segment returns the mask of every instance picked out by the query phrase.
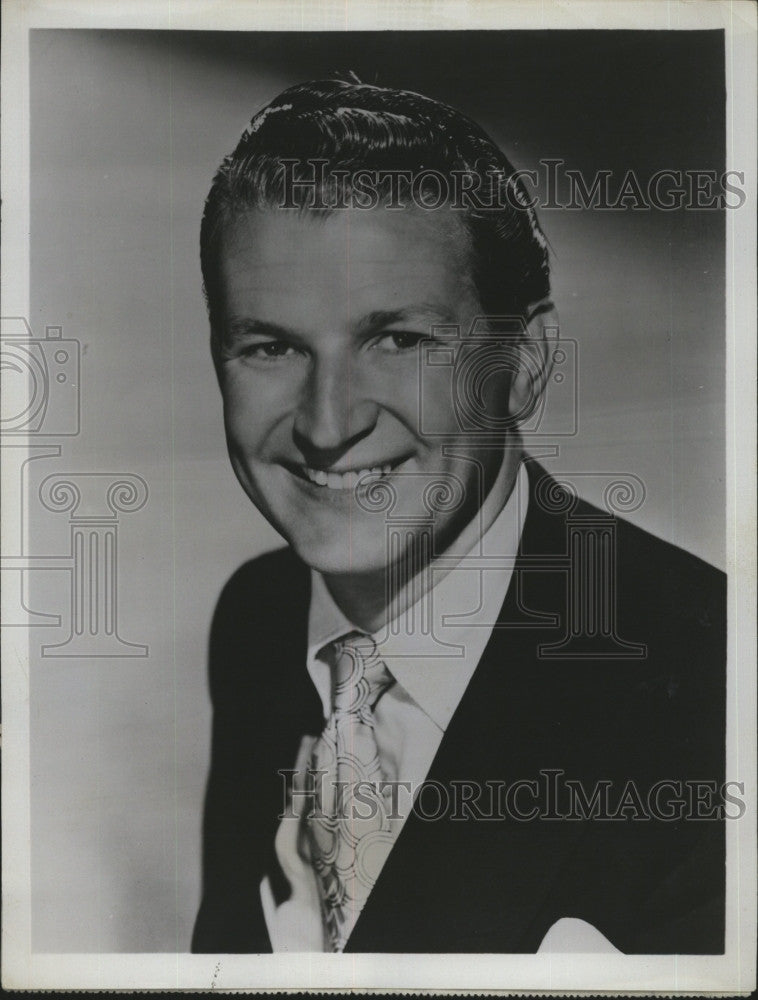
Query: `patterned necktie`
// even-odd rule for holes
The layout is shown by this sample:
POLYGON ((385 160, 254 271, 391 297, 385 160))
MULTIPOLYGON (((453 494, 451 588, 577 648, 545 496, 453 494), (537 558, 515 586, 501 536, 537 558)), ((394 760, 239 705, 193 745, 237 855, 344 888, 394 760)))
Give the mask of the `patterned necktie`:
POLYGON ((332 712, 321 735, 314 745, 310 765, 311 771, 326 772, 315 776, 313 804, 306 822, 311 861, 317 876, 324 924, 330 947, 335 952, 342 951, 394 841, 391 819, 388 814, 389 791, 384 795, 378 787, 382 774, 374 731, 373 705, 394 681, 370 636, 354 631, 327 646, 322 654, 329 663, 332 675, 332 712))

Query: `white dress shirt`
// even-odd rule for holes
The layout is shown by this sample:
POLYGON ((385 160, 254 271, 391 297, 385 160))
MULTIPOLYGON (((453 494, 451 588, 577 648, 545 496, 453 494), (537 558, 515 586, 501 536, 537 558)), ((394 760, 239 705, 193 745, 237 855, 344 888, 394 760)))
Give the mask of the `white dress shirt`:
MULTIPOLYGON (((526 472, 521 464, 515 484, 500 512, 492 506, 503 502, 498 479, 474 521, 464 531, 453 548, 431 566, 431 589, 397 619, 372 636, 379 652, 396 681, 378 701, 374 710, 375 732, 383 774, 388 781, 407 782, 411 789, 399 788, 398 808, 401 818, 393 828, 397 836, 411 809, 416 791, 425 780, 445 732, 487 645, 507 592, 526 513, 528 492, 526 472)), ((267 876, 261 884, 261 900, 273 951, 326 951, 316 876, 308 862, 302 823, 295 818, 282 819, 275 840, 276 855, 293 891, 289 899, 277 906, 267 876)), ((308 632, 307 671, 321 699, 325 721, 331 713, 331 679, 328 665, 318 657, 324 646, 356 628, 335 604, 321 575, 313 570, 308 632)), ((302 788, 314 738, 304 737, 296 762, 295 788, 302 788)))

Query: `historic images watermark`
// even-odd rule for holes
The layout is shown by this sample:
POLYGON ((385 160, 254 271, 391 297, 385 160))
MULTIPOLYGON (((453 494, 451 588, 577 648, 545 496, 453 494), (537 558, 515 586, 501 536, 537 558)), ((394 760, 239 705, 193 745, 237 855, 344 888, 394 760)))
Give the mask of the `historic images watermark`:
POLYGON ((327 169, 329 161, 318 158, 282 158, 279 182, 282 191, 278 208, 321 211, 419 208, 432 211, 445 207, 468 212, 488 212, 508 209, 636 211, 717 210, 741 208, 746 202, 745 171, 731 170, 661 168, 644 177, 631 169, 620 175, 610 169, 598 169, 591 174, 569 167, 562 158, 546 158, 539 160, 539 169, 519 169, 509 173, 487 166, 440 171, 428 166, 417 170, 376 169, 342 170, 327 169))
MULTIPOLYGON (((622 783, 609 779, 599 779, 589 784, 582 780, 569 777, 561 768, 544 769, 532 778, 480 780, 423 781, 417 784, 406 781, 333 781, 334 821, 369 820, 383 816, 389 819, 400 819, 412 814, 425 821, 503 821, 528 822, 565 820, 584 821, 647 822, 714 821, 740 819, 746 812, 745 783, 741 781, 662 779, 643 787, 631 779, 622 783)), ((278 819, 323 818, 316 803, 324 801, 323 785, 327 770, 279 769, 282 782, 282 810, 278 819)))

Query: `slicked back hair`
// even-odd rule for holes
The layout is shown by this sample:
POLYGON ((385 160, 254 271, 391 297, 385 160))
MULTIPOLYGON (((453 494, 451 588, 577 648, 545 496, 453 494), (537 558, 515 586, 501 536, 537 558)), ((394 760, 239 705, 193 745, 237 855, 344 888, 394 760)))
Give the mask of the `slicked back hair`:
POLYGON ((454 205, 469 236, 472 278, 482 307, 487 314, 523 315, 527 307, 549 295, 548 247, 520 178, 506 156, 476 123, 449 106, 419 94, 342 80, 306 82, 287 89, 255 115, 233 151, 219 167, 206 200, 201 229, 201 265, 211 327, 218 330, 220 299, 217 268, 220 237, 225 225, 244 212, 288 204, 296 210, 323 214, 340 209, 320 206, 337 204, 352 192, 354 177, 361 171, 429 176, 432 171, 450 178, 454 172, 467 175, 467 184, 474 184, 487 207, 454 205), (312 183, 287 187, 284 161, 290 162, 289 179, 310 179, 312 183), (320 197, 314 198, 312 178, 322 179, 320 197), (314 173, 313 161, 320 161, 318 174, 314 173))

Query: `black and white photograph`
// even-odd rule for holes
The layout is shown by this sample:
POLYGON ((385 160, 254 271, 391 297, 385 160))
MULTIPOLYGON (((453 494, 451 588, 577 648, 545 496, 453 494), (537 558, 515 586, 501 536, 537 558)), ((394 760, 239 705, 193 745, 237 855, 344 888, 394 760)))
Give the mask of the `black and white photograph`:
POLYGON ((755 986, 756 886, 755 484, 756 288, 756 8, 751 2, 519 4, 326 5, 165 3, 11 3, 3 27, 3 256, 2 291, 3 987, 10 989, 118 989, 628 992, 747 995, 755 986))

